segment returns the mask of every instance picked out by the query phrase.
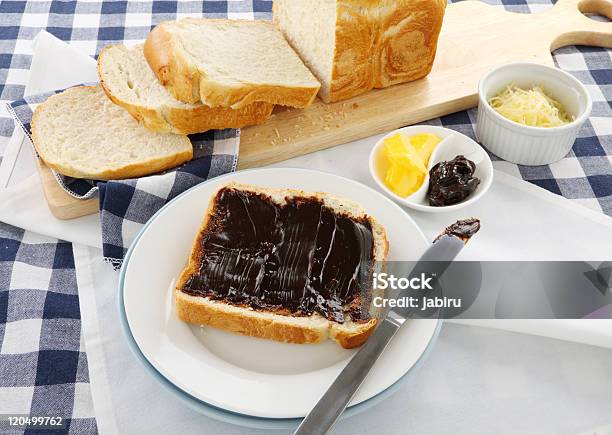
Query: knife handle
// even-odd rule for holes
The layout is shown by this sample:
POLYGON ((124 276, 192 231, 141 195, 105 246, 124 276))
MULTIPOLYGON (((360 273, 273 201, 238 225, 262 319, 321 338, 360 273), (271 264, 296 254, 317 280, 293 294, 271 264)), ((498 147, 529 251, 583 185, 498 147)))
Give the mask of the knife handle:
POLYGON ((389 342, 391 337, 399 330, 401 324, 395 320, 387 318, 376 329, 372 335, 353 357, 315 406, 304 419, 294 433, 294 435, 323 435, 329 432, 352 398, 389 342))

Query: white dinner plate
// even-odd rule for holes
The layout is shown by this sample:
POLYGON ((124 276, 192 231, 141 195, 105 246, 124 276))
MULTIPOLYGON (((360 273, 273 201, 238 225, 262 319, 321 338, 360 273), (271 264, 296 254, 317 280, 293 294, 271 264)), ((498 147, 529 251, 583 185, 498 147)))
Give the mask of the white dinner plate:
MULTIPOLYGON (((297 418, 306 415, 356 351, 343 349, 332 341, 311 345, 295 345, 237 335, 214 329, 190 325, 180 321, 175 314, 173 291, 176 279, 184 267, 209 201, 218 188, 231 181, 278 188, 294 188, 309 191, 325 191, 357 201, 386 228, 390 244, 389 261, 416 260, 429 245, 419 227, 402 209, 379 193, 357 182, 331 174, 303 169, 271 168, 243 171, 216 178, 191 189, 164 206, 146 225, 130 250, 130 259, 123 265, 122 278, 123 306, 129 330, 140 352, 158 373, 183 392, 205 403, 224 410, 249 416, 269 418, 297 418)), ((379 360, 350 404, 355 405, 365 401, 384 391, 406 374, 420 358, 437 331, 438 320, 413 320, 402 328, 379 360)))

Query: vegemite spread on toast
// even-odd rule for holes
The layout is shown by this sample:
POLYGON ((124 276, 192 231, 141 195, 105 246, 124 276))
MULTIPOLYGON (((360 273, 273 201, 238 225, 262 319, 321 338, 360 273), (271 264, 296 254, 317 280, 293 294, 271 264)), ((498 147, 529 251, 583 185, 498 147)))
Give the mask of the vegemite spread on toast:
POLYGON ((257 309, 273 310, 278 313, 302 316, 316 312, 331 320, 343 323, 347 314, 355 321, 369 321, 370 270, 373 266, 374 241, 371 224, 366 216, 357 218, 336 212, 315 197, 289 197, 284 205, 278 205, 268 195, 227 187, 218 192, 207 223, 199 236, 199 267, 186 281, 181 291, 191 295, 207 297, 257 309))

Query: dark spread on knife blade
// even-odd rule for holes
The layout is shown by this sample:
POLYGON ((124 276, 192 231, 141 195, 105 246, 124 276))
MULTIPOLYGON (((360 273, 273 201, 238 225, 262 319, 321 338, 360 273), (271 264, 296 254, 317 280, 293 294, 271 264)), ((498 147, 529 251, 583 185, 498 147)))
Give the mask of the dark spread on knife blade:
POLYGON ((467 243, 473 235, 477 233, 480 229, 480 220, 476 218, 467 218, 469 219, 459 220, 454 223, 446 228, 436 239, 436 241, 445 235, 450 236, 458 237, 465 243, 467 243))
POLYGON ((279 313, 297 315, 309 315, 316 312, 331 320, 343 323, 347 314, 355 321, 369 320, 369 301, 363 300, 368 293, 369 273, 373 264, 373 235, 370 221, 365 217, 356 219, 336 212, 314 197, 294 197, 287 200, 286 204, 280 205, 266 195, 233 188, 223 188, 218 193, 207 224, 200 236, 201 253, 198 270, 194 271, 181 290, 190 295, 207 297, 253 308, 271 310, 279 313))

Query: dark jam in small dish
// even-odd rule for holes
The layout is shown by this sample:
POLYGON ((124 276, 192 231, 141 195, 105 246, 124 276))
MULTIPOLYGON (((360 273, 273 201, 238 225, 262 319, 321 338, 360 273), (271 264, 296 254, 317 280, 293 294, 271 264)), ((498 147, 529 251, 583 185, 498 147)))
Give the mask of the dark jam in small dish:
POLYGON ((474 162, 466 158, 462 155, 458 155, 453 160, 440 162, 431 168, 430 173, 430 183, 427 198, 431 206, 447 206, 456 204, 467 198, 470 194, 474 192, 480 183, 480 179, 474 176, 476 166, 474 162))

